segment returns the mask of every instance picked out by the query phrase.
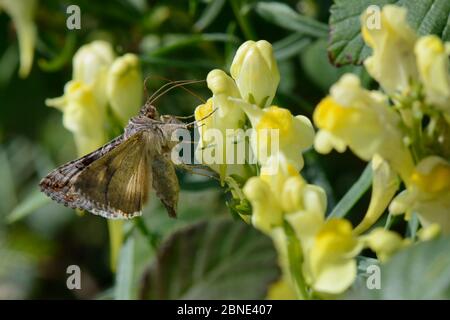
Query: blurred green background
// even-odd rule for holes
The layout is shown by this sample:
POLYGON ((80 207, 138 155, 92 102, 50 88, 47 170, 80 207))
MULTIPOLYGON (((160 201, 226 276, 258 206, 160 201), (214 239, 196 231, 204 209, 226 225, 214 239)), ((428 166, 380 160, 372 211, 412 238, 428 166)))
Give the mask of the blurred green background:
MULTIPOLYGON (((227 71, 237 47, 247 39, 265 39, 273 44, 281 74, 281 81, 275 104, 289 108, 295 114, 311 115, 315 105, 328 91, 329 87, 344 72, 354 72, 364 76, 366 87, 371 84, 361 67, 349 66, 338 69, 329 63, 326 50, 329 8, 332 0, 277 1, 291 9, 291 13, 313 20, 313 27, 302 31, 295 26, 285 26, 267 1, 225 0, 146 1, 142 0, 72 1, 39 0, 35 18, 38 32, 33 69, 25 80, 18 77, 19 54, 15 28, 9 16, 0 11, 0 299, 51 298, 117 298, 117 280, 110 269, 108 231, 105 219, 88 214, 81 215, 52 202, 41 196, 38 190, 38 181, 55 167, 77 156, 72 136, 62 125, 62 115, 58 110, 44 106, 45 99, 62 95, 64 85, 71 77, 71 63, 74 52, 82 45, 94 39, 106 39, 113 44, 118 55, 132 51, 140 56, 144 76, 151 76, 147 86, 150 93, 165 83, 161 78, 174 80, 189 79, 205 79, 210 69, 219 68, 227 71), (68 290, 66 286, 66 267, 72 264, 79 265, 83 273, 83 290, 68 290), (75 3, 81 8, 81 30, 67 30, 66 25, 66 7, 75 3)), ((154 197, 145 211, 143 220, 134 224, 135 242, 134 271, 130 273, 138 284, 143 269, 154 257, 155 245, 175 230, 199 220, 218 215, 231 216, 225 204, 228 195, 218 184, 203 177, 197 177, 179 172, 182 191, 178 220, 170 219, 154 197)), ((329 197, 329 210, 341 198, 362 172, 365 165, 350 153, 340 154, 333 153, 326 159, 311 150, 305 154, 306 166, 303 173, 308 180, 325 188, 329 197)), ((157 107, 162 114, 191 115, 200 101, 182 90, 174 90, 158 101, 157 107)), ((203 98, 210 96, 205 84, 190 87, 203 98)), ((352 212, 356 212, 367 205, 367 198, 363 198, 352 212)))

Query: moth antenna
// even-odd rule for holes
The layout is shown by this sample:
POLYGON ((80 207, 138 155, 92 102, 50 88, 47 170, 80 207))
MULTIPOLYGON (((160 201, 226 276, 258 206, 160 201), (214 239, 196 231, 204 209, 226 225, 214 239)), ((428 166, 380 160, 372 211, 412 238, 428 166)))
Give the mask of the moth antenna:
MULTIPOLYGON (((151 96, 147 98, 147 102, 145 103, 149 103, 151 104, 154 100, 156 95, 160 93, 162 90, 171 85, 172 85, 180 83, 184 83, 193 80, 179 80, 175 81, 171 81, 167 83, 166 83, 157 89, 151 96)), ((150 77, 149 75, 148 78, 150 77)))
MULTIPOLYGON (((195 97, 203 103, 206 103, 206 100, 201 97, 197 94, 191 90, 187 88, 182 85, 180 87, 184 90, 190 94, 195 97)), ((178 82, 165 77, 155 75, 154 77, 167 81, 169 82, 167 84, 175 83, 178 82)), ((182 81, 190 81, 188 80, 179 80, 182 81)), ((181 119, 182 119, 182 117, 178 118, 181 119)))
MULTIPOLYGON (((181 86, 186 85, 193 84, 203 82, 206 80, 183 80, 181 81, 175 81, 172 83, 173 85, 163 91, 161 91, 162 88, 156 91, 158 92, 159 90, 160 94, 159 92, 155 97, 156 92, 153 94, 150 100, 152 100, 148 103, 154 104, 154 102, 167 93, 172 90, 178 87, 183 87, 181 86)), ((171 83, 167 84, 170 85, 171 83)), ((166 85, 162 86, 165 87, 166 85)))
POLYGON ((194 113, 193 115, 187 116, 173 116, 174 118, 183 120, 184 119, 188 119, 194 117, 195 117, 194 113))
POLYGON ((150 78, 152 76, 146 76, 144 80, 144 91, 146 99, 148 99, 149 94, 147 86, 147 82, 150 78))
MULTIPOLYGON (((217 111, 217 108, 214 109, 214 110, 209 113, 209 114, 202 118, 197 121, 195 120, 192 122, 187 124, 187 127, 194 125, 197 123, 198 123, 205 120, 209 117, 215 112, 217 111)), ((198 126, 200 127, 204 125, 204 124, 200 125, 198 126)))

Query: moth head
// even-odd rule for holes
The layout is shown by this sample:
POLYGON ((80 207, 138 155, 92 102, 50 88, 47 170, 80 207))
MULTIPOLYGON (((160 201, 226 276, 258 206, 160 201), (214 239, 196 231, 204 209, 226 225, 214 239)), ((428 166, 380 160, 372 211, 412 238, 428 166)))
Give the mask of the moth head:
POLYGON ((146 103, 141 109, 139 115, 140 116, 146 117, 152 119, 157 119, 159 115, 157 109, 152 105, 148 103, 146 103))

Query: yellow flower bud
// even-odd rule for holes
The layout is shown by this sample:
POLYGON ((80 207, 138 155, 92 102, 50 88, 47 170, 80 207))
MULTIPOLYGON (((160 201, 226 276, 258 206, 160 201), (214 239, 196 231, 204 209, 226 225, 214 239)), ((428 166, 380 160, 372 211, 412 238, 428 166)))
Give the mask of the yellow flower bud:
POLYGON ((219 69, 214 69, 208 73, 207 78, 207 84, 209 89, 210 89, 214 96, 218 97, 219 96, 232 97, 239 98, 240 94, 238 89, 233 79, 229 76, 223 71, 219 69))
POLYGON ((411 80, 418 79, 414 50, 414 46, 416 39, 416 35, 406 22, 406 9, 393 5, 385 5, 381 12, 381 21, 380 28, 373 27, 369 28, 367 23, 368 13, 363 14, 361 20, 363 40, 373 49, 373 54, 363 62, 367 70, 371 76, 377 80, 386 92, 390 94, 407 89, 411 80))
POLYGON ((96 40, 79 48, 75 54, 73 60, 73 80, 80 81, 87 85, 91 86, 95 97, 100 105, 105 106, 107 102, 106 83, 109 69, 115 57, 111 44, 105 41, 100 40, 96 40))
POLYGON ((449 58, 444 45, 440 38, 434 35, 420 37, 415 46, 415 51, 417 58, 417 63, 419 70, 421 80, 425 90, 426 97, 428 102, 435 105, 450 115, 450 85, 449 62, 449 58))
POLYGON ((36 37, 36 27, 34 21, 34 15, 37 4, 37 0, 0 0, 0 9, 4 9, 11 17, 17 31, 20 50, 20 66, 19 73, 20 77, 24 77, 28 76, 32 66, 34 53, 34 49, 36 37))
POLYGON ((263 107, 270 106, 273 99, 280 80, 280 76, 273 52, 272 45, 264 40, 256 42, 252 41, 248 41, 241 45, 236 54, 232 63, 230 71, 232 76, 235 80, 238 88, 243 99, 248 102, 263 107))
POLYGON ((105 116, 105 108, 98 104, 90 87, 79 81, 71 81, 66 84, 64 96, 58 98, 45 100, 47 105, 60 109, 63 113, 63 124, 67 129, 73 133, 79 154, 83 155, 94 150, 106 142, 103 125, 105 116))
POLYGON ((107 93, 110 105, 113 111, 120 121, 125 125, 131 117, 137 114, 142 104, 143 81, 138 58, 135 54, 126 54, 123 56, 115 59, 109 71, 107 82, 107 93))

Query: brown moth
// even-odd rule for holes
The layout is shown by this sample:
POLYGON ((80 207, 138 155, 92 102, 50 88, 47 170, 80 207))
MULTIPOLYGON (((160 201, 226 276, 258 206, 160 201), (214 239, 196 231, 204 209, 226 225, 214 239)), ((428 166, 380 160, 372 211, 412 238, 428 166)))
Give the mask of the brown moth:
POLYGON ((165 206, 170 216, 175 218, 179 191, 179 186, 174 165, 171 160, 171 151, 177 142, 170 139, 175 130, 189 126, 171 116, 158 116, 157 110, 151 104, 146 104, 141 110, 138 116, 131 118, 123 134, 96 150, 78 159, 65 164, 57 168, 40 181, 41 191, 54 200, 72 208, 79 208, 110 219, 127 219, 141 215, 142 206, 146 203, 149 190, 154 189, 157 196, 165 206))

